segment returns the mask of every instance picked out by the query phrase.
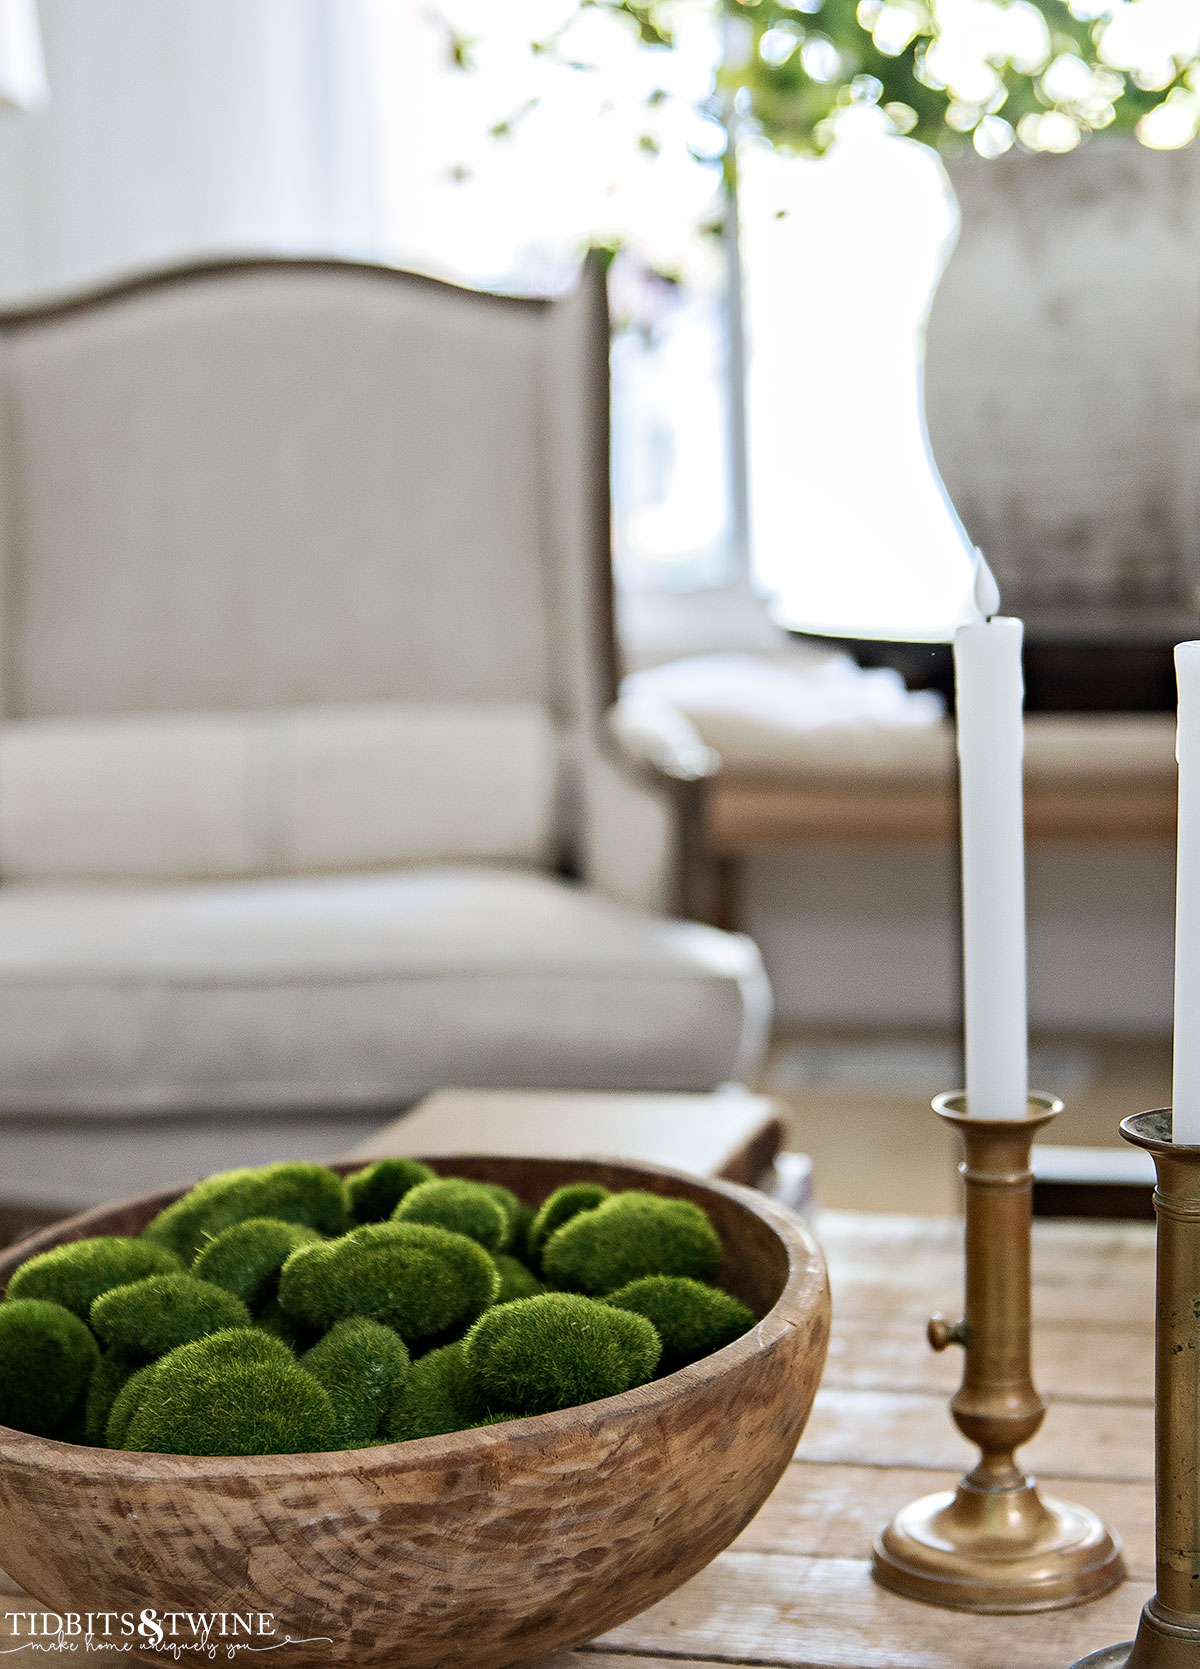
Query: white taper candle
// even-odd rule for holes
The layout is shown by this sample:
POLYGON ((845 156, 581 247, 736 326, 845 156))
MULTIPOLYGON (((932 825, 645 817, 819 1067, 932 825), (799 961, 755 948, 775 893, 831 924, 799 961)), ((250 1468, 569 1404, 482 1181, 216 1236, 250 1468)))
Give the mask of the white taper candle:
POLYGON ((1174 648, 1178 690, 1177 755, 1178 767, 1178 801, 1174 1012, 1173 1140, 1187 1144, 1200 1144, 1200 642, 1185 642, 1174 648))
POLYGON ((1026 1114, 1028 1075, 1023 798, 1023 681, 1021 663, 1023 628, 1021 620, 998 617, 961 626, 954 635, 958 749, 960 765, 966 1087, 968 1116, 1018 1119, 1026 1114))

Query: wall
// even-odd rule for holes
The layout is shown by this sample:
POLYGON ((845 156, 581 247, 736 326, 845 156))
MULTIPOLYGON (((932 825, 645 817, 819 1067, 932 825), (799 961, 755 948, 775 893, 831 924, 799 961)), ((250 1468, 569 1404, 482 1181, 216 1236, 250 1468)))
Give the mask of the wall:
MULTIPOLYGON (((760 943, 775 990, 778 1018, 787 1025, 941 1028, 958 1023, 957 883, 950 853, 926 847, 825 848, 760 858, 747 863, 742 876, 741 923, 760 943)), ((1030 1020, 1035 1029, 1164 1036, 1171 1031, 1175 854, 1167 847, 1041 847, 1030 850, 1028 869, 1030 1020)))
MULTIPOLYGON (((33 112, 0 116, 0 304, 33 299, 145 267, 201 255, 280 250, 377 252, 381 217, 370 21, 381 0, 139 0, 38 0, 51 96, 33 112)), ((399 58, 393 96, 403 104, 408 78, 399 58)), ((418 0, 390 0, 395 7, 415 15, 418 0)))

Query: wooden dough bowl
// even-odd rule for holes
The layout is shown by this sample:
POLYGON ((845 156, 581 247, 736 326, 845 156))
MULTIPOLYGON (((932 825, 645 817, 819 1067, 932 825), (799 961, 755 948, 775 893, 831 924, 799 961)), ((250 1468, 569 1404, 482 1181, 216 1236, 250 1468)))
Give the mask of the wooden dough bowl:
MULTIPOLYGON (((828 1339, 829 1297, 823 1258, 811 1236, 765 1197, 735 1185, 632 1164, 573 1160, 435 1157, 430 1162, 445 1172, 503 1183, 533 1206, 559 1185, 580 1178, 694 1200, 708 1211, 727 1249, 720 1280, 764 1318, 746 1336, 695 1364, 614 1398, 488 1428, 361 1451, 227 1458, 116 1452, 51 1441, 0 1426, 0 1566, 51 1610, 272 1612, 278 1640, 293 1640, 271 1655, 281 1669, 394 1666, 398 1669, 496 1669, 587 1641, 643 1610, 692 1576, 735 1538, 768 1496, 792 1456, 815 1395, 828 1339)), ((33 1253, 85 1235, 138 1233, 178 1189, 81 1214, 0 1253, 0 1282, 33 1253)))

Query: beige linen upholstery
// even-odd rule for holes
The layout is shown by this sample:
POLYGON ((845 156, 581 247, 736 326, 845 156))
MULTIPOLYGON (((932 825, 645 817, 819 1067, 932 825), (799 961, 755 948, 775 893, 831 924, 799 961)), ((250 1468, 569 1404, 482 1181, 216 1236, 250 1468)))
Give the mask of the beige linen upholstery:
POLYGON ((490 297, 379 268, 332 262, 265 260, 221 263, 118 285, 110 292, 0 319, 0 1112, 23 1131, 41 1116, 127 1132, 129 1116, 175 1118, 183 1135, 201 1115, 277 1117, 283 1151, 288 1117, 394 1107, 442 1083, 697 1090, 752 1072, 762 1048, 770 1002, 757 952, 747 940, 665 918, 680 897, 680 789, 698 772, 670 752, 653 767, 621 750, 605 719, 616 692, 608 563, 607 318, 600 266, 556 302, 490 297))
POLYGON ((545 1083, 564 1088, 706 1089, 756 1063, 769 1006, 756 953, 748 940, 693 923, 657 919, 548 876, 457 868, 369 876, 176 886, 0 887, 0 1110, 81 1113, 386 1106, 414 1098, 436 1084, 527 1086, 534 1068, 545 1083))
POLYGON ((6 879, 202 879, 332 871, 410 862, 489 859, 545 866, 553 856, 557 770, 555 734, 546 710, 533 702, 434 702, 356 703, 276 711, 45 719, 0 725, 0 874, 6 879))

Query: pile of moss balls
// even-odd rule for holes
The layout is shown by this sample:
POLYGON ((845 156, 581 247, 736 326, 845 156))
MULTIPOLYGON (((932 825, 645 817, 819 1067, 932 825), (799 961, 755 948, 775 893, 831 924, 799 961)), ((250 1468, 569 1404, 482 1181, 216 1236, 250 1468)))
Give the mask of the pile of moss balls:
POLYGON ((381 1160, 344 1179, 322 1165, 289 1163, 213 1175, 159 1213, 139 1237, 101 1237, 70 1242, 28 1259, 11 1277, 0 1311, 0 1423, 43 1436, 116 1449, 196 1455, 274 1454, 357 1448, 413 1440, 561 1409, 617 1394, 685 1365, 733 1341, 756 1322, 751 1310, 713 1283, 722 1262, 722 1245, 705 1212, 692 1202, 579 1182, 557 1189, 534 1211, 501 1186, 437 1174, 414 1160, 381 1160))

